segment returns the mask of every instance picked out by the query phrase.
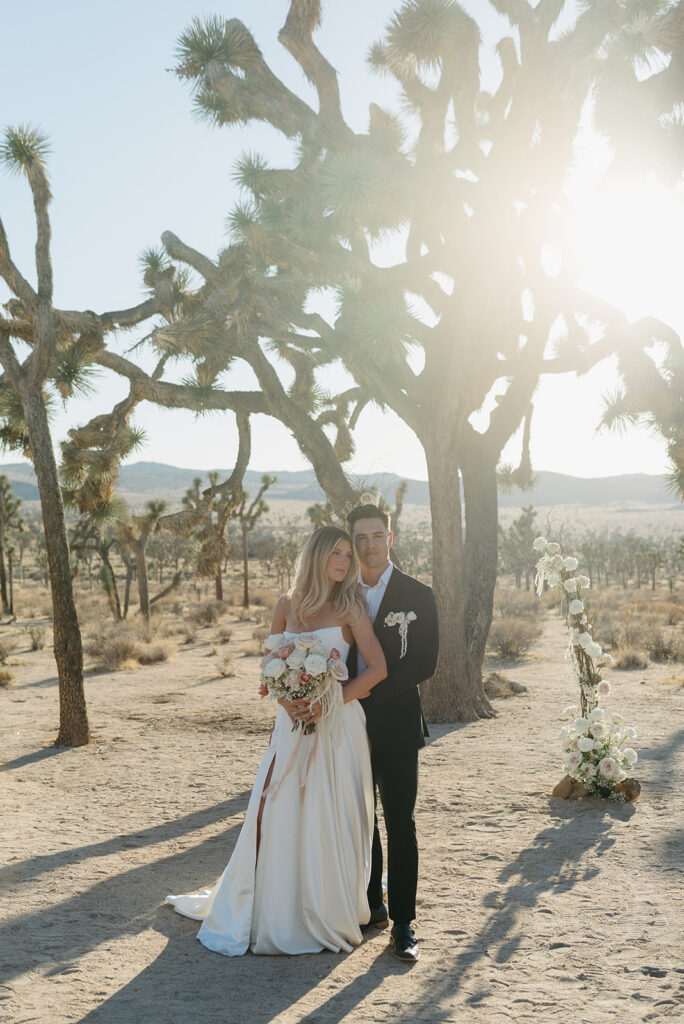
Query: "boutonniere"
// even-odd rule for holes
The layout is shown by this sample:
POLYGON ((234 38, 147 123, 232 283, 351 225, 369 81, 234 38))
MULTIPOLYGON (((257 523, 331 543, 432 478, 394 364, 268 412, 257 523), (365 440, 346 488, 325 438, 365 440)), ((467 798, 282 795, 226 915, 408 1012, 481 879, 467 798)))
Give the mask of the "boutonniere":
POLYGON ((399 626, 399 633, 401 641, 401 647, 400 658, 403 658, 407 652, 407 639, 408 627, 410 623, 416 620, 416 613, 412 611, 406 612, 390 612, 386 617, 384 621, 386 626, 399 626))

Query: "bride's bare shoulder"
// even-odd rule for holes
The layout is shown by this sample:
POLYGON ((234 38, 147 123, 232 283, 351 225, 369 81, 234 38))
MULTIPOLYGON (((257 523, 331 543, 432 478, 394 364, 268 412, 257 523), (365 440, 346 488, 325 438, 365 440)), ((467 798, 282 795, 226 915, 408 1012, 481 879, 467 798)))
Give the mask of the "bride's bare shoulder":
POLYGON ((285 629, 291 608, 289 596, 286 593, 277 599, 273 614, 272 627, 272 632, 280 632, 285 629))

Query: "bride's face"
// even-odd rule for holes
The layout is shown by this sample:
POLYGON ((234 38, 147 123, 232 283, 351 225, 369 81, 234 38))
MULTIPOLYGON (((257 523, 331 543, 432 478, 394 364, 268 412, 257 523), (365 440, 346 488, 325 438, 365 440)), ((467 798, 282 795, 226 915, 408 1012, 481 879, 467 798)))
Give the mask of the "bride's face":
POLYGON ((329 556, 326 563, 326 575, 331 585, 340 582, 345 578, 349 571, 352 563, 352 551, 351 544, 343 538, 337 541, 333 550, 329 556))

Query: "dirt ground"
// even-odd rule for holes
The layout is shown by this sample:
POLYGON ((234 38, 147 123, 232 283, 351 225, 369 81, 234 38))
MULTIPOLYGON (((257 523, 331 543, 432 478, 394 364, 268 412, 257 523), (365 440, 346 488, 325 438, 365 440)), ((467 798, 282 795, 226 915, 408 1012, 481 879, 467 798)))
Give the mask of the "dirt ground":
POLYGON ((564 631, 554 616, 532 654, 519 664, 495 666, 528 687, 527 693, 498 702, 496 720, 435 728, 422 758, 417 818, 422 860, 417 927, 423 957, 414 967, 401 964, 387 951, 387 933, 376 933, 350 955, 223 958, 196 942, 197 925, 163 905, 164 895, 196 889, 218 878, 235 844, 256 768, 268 741, 272 710, 256 696, 257 659, 238 655, 251 625, 234 622, 235 678, 220 678, 211 648, 216 631, 207 626, 167 664, 110 673, 88 673, 86 686, 93 740, 85 749, 54 749, 58 695, 51 651, 15 651, 13 684, 0 690, 3 765, 0 966, 0 1019, 14 1024, 78 1022, 192 1024, 440 1022, 550 1022, 676 1021, 684 1017, 682 937, 683 681, 671 665, 611 674, 613 693, 606 703, 638 727, 642 796, 636 805, 550 800, 548 793, 561 776, 557 740, 561 710, 577 697, 563 667, 564 631))

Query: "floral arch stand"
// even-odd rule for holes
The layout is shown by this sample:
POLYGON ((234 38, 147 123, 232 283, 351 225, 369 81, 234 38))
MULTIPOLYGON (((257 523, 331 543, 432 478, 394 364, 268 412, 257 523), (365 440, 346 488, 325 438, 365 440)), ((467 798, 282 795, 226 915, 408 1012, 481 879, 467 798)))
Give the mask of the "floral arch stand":
POLYGON ((635 801, 641 790, 639 782, 629 774, 637 760, 637 753, 629 743, 637 738, 636 729, 625 724, 624 717, 614 712, 607 715, 599 701, 611 693, 610 682, 602 676, 603 669, 614 661, 594 639, 581 593, 592 585, 589 578, 575 573, 579 563, 575 557, 564 555, 560 544, 539 536, 534 542, 534 549, 540 553, 535 584, 539 596, 546 585, 561 590, 569 633, 568 654, 580 687, 580 703, 564 709, 569 723, 560 730, 559 739, 563 745, 566 776, 553 790, 552 796, 570 799, 594 796, 621 801, 635 801))

